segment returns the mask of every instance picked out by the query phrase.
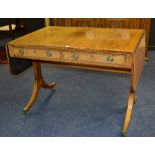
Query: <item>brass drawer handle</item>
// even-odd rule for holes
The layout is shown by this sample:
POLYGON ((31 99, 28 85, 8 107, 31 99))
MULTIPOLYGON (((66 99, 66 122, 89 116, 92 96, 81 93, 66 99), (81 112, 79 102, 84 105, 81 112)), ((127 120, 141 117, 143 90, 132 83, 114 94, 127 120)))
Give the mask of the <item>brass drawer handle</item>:
POLYGON ((49 57, 53 56, 52 55, 52 54, 49 50, 47 53, 48 58, 49 57))
POLYGON ((73 58, 76 62, 79 58, 79 55, 78 54, 74 54, 73 57, 73 58))
POLYGON ((113 62, 113 57, 112 56, 108 56, 107 58, 107 62, 113 62))
POLYGON ((19 52, 20 55, 23 55, 24 54, 24 50, 22 49, 20 49, 19 52))

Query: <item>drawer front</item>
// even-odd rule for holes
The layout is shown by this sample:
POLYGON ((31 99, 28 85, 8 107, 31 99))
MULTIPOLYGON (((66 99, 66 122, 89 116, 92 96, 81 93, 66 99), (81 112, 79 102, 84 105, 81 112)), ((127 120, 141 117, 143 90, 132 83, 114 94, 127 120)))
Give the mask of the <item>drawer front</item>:
POLYGON ((21 58, 25 58, 37 60, 39 60, 53 61, 60 62, 75 63, 84 64, 102 66, 108 66, 126 68, 130 68, 131 66, 131 56, 128 54, 121 54, 113 52, 91 52, 73 51, 63 51, 51 50, 33 49, 25 49, 15 48, 13 51, 13 56, 16 57, 21 58))

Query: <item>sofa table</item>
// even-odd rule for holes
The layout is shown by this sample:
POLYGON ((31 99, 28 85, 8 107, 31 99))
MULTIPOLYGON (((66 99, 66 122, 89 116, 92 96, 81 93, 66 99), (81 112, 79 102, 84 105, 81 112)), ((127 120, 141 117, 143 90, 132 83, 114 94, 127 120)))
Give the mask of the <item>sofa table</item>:
POLYGON ((73 27, 56 27, 48 26, 41 29, 9 42, 6 47, 7 51, 8 57, 15 58, 31 60, 33 65, 34 73, 34 87, 32 95, 29 101, 25 107, 23 111, 26 112, 32 107, 38 94, 38 92, 41 87, 49 89, 55 87, 55 82, 48 84, 44 81, 41 71, 41 63, 49 63, 62 66, 89 69, 97 70, 102 71, 107 71, 123 73, 129 73, 131 78, 130 83, 130 87, 128 99, 128 103, 126 115, 122 132, 125 137, 131 116, 132 108, 136 98, 136 88, 143 69, 145 56, 145 34, 144 30, 140 29, 129 29, 107 28, 95 28, 73 27))

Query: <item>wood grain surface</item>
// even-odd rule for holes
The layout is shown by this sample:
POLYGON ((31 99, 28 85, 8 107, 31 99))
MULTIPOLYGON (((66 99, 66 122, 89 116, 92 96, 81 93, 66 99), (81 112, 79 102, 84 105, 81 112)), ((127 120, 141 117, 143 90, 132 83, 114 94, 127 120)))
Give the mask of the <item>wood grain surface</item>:
POLYGON ((144 31, 139 29, 129 29, 107 28, 94 28, 72 27, 68 27, 67 29, 64 27, 51 27, 49 26, 19 38, 8 43, 8 45, 12 45, 15 47, 44 48, 48 48, 60 50, 76 49, 88 51, 91 50, 103 51, 102 50, 125 52, 134 52, 138 45, 144 33, 144 31))
POLYGON ((145 56, 147 59, 148 53, 148 46, 150 31, 150 22, 151 22, 150 18, 50 18, 49 20, 48 18, 49 24, 48 25, 58 26, 75 27, 94 27, 111 28, 120 28, 137 29, 144 29, 146 33, 145 44, 145 56))

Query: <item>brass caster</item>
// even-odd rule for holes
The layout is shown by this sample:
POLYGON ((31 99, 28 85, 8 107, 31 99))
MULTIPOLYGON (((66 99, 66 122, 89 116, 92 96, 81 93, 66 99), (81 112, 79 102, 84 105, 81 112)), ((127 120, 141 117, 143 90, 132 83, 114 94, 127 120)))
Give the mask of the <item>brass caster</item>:
POLYGON ((149 58, 147 57, 145 57, 145 61, 149 61, 149 58))
POLYGON ((123 129, 122 132, 123 137, 126 137, 127 131, 126 129, 123 129))
POLYGON ((25 107, 23 110, 24 113, 28 112, 29 109, 25 107))
POLYGON ((56 82, 53 82, 52 84, 55 89, 56 86, 56 82))
POLYGON ((145 61, 148 61, 150 59, 147 57, 145 57, 145 61))

